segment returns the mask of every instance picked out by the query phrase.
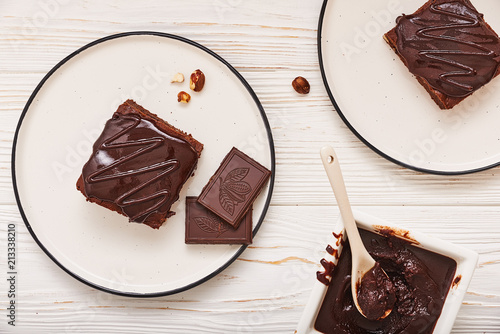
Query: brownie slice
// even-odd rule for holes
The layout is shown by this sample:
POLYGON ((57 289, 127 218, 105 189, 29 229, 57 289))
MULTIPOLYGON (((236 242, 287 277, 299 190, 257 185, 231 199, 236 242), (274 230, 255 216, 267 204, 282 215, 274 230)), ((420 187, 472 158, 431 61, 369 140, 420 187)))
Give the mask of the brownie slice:
POLYGON ((131 100, 126 100, 117 110, 111 119, 107 121, 103 131, 94 144, 92 155, 82 169, 82 173, 77 182, 77 188, 89 201, 129 217, 130 221, 145 224, 155 229, 159 228, 167 218, 175 213, 170 210, 172 204, 177 201, 182 187, 195 170, 203 145, 188 134, 174 127, 131 100))
POLYGON ((478 12, 469 0, 430 0, 412 14, 398 17, 396 26, 384 35, 384 38, 441 109, 450 109, 470 95, 500 73, 500 41, 498 36, 484 20, 483 15, 478 12))

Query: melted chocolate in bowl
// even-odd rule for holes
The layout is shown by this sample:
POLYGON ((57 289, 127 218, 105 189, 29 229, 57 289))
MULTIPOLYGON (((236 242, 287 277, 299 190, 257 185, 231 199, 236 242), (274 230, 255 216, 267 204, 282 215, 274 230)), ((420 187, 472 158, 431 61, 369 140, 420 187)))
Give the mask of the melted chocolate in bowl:
POLYGON ((382 320, 368 320, 358 312, 353 302, 351 291, 351 251, 348 241, 344 246, 341 256, 331 275, 332 278, 315 323, 315 329, 326 334, 341 334, 392 333, 431 334, 441 313, 444 302, 453 280, 457 265, 455 260, 439 254, 413 246, 408 242, 393 236, 383 236, 360 229, 360 235, 368 251, 382 267, 389 277, 395 287, 396 300, 391 314, 382 320))

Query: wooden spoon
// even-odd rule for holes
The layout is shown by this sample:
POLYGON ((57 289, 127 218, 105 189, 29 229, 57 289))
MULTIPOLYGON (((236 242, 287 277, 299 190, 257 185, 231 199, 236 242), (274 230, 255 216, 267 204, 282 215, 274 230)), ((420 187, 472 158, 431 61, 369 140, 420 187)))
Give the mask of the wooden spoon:
POLYGON ((339 163, 335 152, 332 147, 328 146, 321 149, 321 156, 323 164, 336 198, 350 244, 352 255, 351 290, 354 303, 360 313, 365 317, 371 320, 377 320, 385 318, 391 313, 395 300, 395 294, 393 285, 387 275, 380 267, 367 251, 360 237, 352 211, 345 186, 339 163), (363 292, 361 296, 358 294, 360 287, 363 292))

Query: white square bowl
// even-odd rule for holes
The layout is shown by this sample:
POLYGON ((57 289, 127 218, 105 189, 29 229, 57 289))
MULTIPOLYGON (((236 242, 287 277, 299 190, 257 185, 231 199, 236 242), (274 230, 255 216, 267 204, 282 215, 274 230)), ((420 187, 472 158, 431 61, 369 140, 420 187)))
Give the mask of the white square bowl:
MULTIPOLYGON (((478 258, 478 254, 468 249, 443 240, 427 236, 417 231, 412 231, 400 228, 386 221, 358 211, 354 211, 354 216, 358 226, 364 229, 375 233, 379 230, 385 227, 396 232, 397 236, 407 236, 410 242, 413 242, 415 246, 446 256, 456 261, 457 266, 453 282, 455 278, 460 277, 458 283, 453 283, 446 298, 441 314, 434 329, 433 334, 446 334, 450 332, 452 328, 477 264, 478 258)), ((304 310, 295 333, 298 334, 322 334, 314 328, 315 321, 324 299, 328 287, 317 280, 304 310)), ((338 254, 336 258, 325 251, 325 259, 336 264, 342 250, 342 245, 333 235, 330 244, 333 248, 338 250, 338 254)), ((343 221, 339 218, 334 233, 338 235, 341 233, 345 236, 343 221)))

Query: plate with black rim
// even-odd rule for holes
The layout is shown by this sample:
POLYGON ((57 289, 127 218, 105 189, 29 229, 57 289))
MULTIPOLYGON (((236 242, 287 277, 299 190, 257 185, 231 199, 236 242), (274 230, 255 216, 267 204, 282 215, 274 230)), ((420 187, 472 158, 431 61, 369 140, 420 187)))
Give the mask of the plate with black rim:
MULTIPOLYGON (((320 15, 318 30, 318 53, 323 80, 330 98, 338 114, 357 137, 378 154, 399 165, 422 172, 448 175, 472 173, 500 165, 500 131, 496 128, 500 121, 500 77, 495 78, 459 104, 450 110, 441 110, 382 37, 395 26, 396 18, 403 13, 411 14, 424 4, 424 0, 418 2, 407 0, 378 1, 362 0, 355 6, 346 1, 334 0, 325 0, 320 15)), ((496 32, 500 32, 500 2, 493 0, 474 0, 473 4, 479 12, 484 13, 485 20, 496 32)))
POLYGON ((231 264, 246 249, 244 245, 185 245, 185 196, 198 196, 225 156, 235 146, 272 171, 271 178, 253 205, 253 234, 257 232, 265 217, 271 197, 274 183, 275 158, 272 135, 263 107, 247 82, 228 62, 204 46, 180 36, 156 32, 129 32, 102 38, 86 45, 66 57, 53 68, 38 85, 25 106, 15 134, 12 156, 12 173, 15 193, 20 212, 31 235, 47 255, 66 272, 80 281, 100 290, 126 296, 149 297, 167 295, 183 291, 207 281, 231 264), (193 177, 189 179, 181 190, 180 198, 171 208, 176 214, 168 219, 160 229, 155 230, 143 224, 129 223, 126 217, 86 201, 83 195, 76 190, 76 182, 105 123, 121 103, 128 99, 132 99, 176 127, 191 134, 205 146, 193 177), (206 85, 200 93, 189 90, 189 74, 196 69, 202 69, 206 76, 206 85), (186 104, 177 102, 177 93, 182 90, 190 92, 192 100, 186 104), (172 83, 171 79, 177 73, 183 73, 187 80, 182 83, 172 83))

